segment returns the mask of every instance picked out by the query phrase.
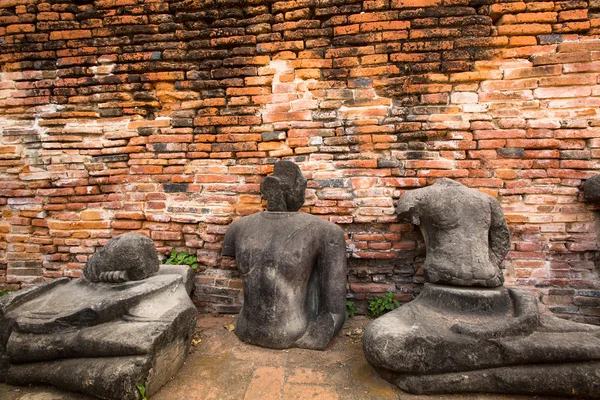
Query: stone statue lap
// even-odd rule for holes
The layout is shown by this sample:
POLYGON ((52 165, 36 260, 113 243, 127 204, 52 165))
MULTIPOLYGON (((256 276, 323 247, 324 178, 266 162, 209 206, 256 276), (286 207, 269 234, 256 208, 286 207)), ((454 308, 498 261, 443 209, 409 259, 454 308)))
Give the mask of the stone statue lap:
POLYGON ((294 347, 323 350, 343 325, 345 317, 346 267, 345 238, 342 230, 334 224, 309 214, 297 212, 303 204, 306 181, 297 165, 288 161, 278 161, 274 167, 274 174, 261 181, 261 193, 268 202, 267 211, 244 217, 231 224, 226 233, 222 255, 234 257, 243 280, 244 300, 243 307, 236 322, 235 333, 242 341, 259 346, 280 349, 294 347))
POLYGON ((137 384, 146 386, 146 395, 152 395, 177 371, 187 356, 196 321, 197 312, 189 296, 192 288, 193 272, 187 266, 160 266, 156 250, 150 239, 137 233, 128 233, 114 238, 90 258, 84 269, 84 277, 76 280, 61 278, 21 290, 0 299, 0 381, 15 385, 36 384, 48 384, 106 399, 140 399, 137 384))
POLYGON ((363 347, 366 358, 384 377, 408 392, 419 394, 437 394, 475 392, 550 395, 592 398, 600 398, 600 328, 539 314, 536 297, 528 290, 503 288, 503 275, 498 267, 510 247, 509 232, 499 203, 493 198, 449 179, 438 179, 434 185, 408 192, 400 198, 397 209, 399 218, 419 226, 425 240, 427 251, 424 269, 427 282, 423 290, 415 300, 375 320, 365 331, 363 347))

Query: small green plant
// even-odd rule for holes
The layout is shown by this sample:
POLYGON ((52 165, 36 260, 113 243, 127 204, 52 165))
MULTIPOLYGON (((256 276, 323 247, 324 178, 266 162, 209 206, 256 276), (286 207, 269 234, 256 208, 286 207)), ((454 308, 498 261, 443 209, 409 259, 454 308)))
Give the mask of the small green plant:
POLYGON ((354 317, 358 311, 358 310, 353 301, 347 300, 346 303, 346 319, 348 319, 354 317))
POLYGON ((141 384, 137 384, 136 386, 138 390, 142 397, 142 399, 140 400, 147 400, 147 398, 145 394, 146 390, 145 385, 141 384))
POLYGON ((14 289, 9 287, 10 288, 8 288, 1 290, 0 291, 0 296, 8 295, 9 294, 14 291, 14 289))
POLYGON ((188 265, 194 270, 198 269, 199 264, 195 255, 190 254, 186 251, 179 252, 173 249, 168 259, 166 260, 166 264, 171 265, 188 265))
POLYGON ((368 309, 368 316, 372 318, 376 318, 396 308, 400 307, 401 303, 393 298, 393 292, 388 292, 385 296, 369 300, 368 309))

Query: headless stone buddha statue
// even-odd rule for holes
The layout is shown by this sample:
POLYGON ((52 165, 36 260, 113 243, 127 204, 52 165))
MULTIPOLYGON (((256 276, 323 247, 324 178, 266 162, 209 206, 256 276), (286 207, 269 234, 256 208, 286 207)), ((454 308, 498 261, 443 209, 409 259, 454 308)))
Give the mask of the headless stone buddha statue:
POLYGON ((235 327, 235 333, 242 341, 259 346, 280 349, 294 347, 323 350, 343 325, 345 317, 346 267, 345 238, 342 230, 334 224, 313 215, 297 212, 303 204, 306 181, 297 165, 288 161, 280 161, 275 164, 273 176, 265 177, 261 183, 261 194, 267 201, 267 211, 244 217, 231 224, 226 233, 223 248, 223 255, 234 257, 243 280, 244 302, 235 327))
POLYGON ((112 239, 90 258, 84 269, 84 277, 74 280, 62 278, 24 289, 0 298, 0 380, 14 385, 35 384, 49 384, 69 390, 81 392, 104 399, 140 399, 137 384, 145 386, 147 395, 154 393, 175 373, 187 356, 195 324, 197 311, 189 296, 192 288, 193 272, 186 266, 160 266, 154 243, 148 237, 135 233, 128 233, 112 239))
POLYGON ((375 320, 365 331, 363 346, 366 358, 384 377, 406 391, 419 394, 478 392, 549 395, 592 398, 600 398, 600 327, 573 322, 539 314, 536 297, 527 290, 507 289, 502 286, 503 279, 499 266, 510 247, 509 232, 499 203, 492 197, 448 179, 438 179, 434 185, 408 192, 399 199, 397 210, 399 219, 419 226, 425 240, 427 253, 424 268, 426 282, 423 290, 415 300, 375 320))

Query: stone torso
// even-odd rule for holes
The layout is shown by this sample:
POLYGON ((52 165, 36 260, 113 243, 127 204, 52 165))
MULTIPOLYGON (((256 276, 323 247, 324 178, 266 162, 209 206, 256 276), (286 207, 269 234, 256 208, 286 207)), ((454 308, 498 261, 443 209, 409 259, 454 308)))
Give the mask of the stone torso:
POLYGON ((426 206, 422 206, 421 229, 424 235, 428 250, 425 265, 431 282, 443 281, 447 283, 453 283, 458 280, 466 281, 470 280, 486 282, 496 280, 501 273, 498 267, 491 263, 489 253, 489 243, 487 233, 490 227, 490 208, 489 201, 484 196, 467 198, 462 194, 457 194, 454 203, 432 203, 426 206), (461 217, 464 213, 469 214, 473 218, 466 220, 461 217), (472 232, 484 232, 484 235, 473 235, 472 232))
POLYGON ((503 279, 502 274, 496 261, 490 241, 490 230, 494 229, 507 237, 508 233, 505 223, 493 225, 494 204, 489 196, 452 181, 441 179, 433 185, 402 196, 398 204, 398 213, 401 218, 417 224, 423 233, 427 248, 426 260, 424 267, 428 282, 457 285, 470 285, 494 287, 502 285, 503 279))
POLYGON ((223 254, 235 256, 237 266, 243 278, 244 304, 236 326, 236 334, 247 342, 270 347, 273 341, 278 342, 282 348, 291 346, 306 331, 311 315, 307 311, 307 302, 311 302, 311 275, 319 262, 329 236, 335 237, 342 235, 341 230, 334 225, 309 214, 293 212, 263 212, 236 221, 229 229, 224 245, 223 254))

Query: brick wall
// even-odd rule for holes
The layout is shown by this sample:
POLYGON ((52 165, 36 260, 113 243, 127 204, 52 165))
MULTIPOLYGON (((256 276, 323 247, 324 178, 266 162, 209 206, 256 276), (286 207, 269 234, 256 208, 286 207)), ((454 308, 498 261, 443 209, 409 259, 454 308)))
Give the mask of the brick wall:
POLYGON ((536 290, 546 311, 582 321, 600 323, 600 289, 596 209, 582 202, 581 184, 600 170, 600 1, 374 0, 239 1, 235 0, 94 0, 80 1, 0 0, 0 287, 25 285, 60 276, 78 277, 88 257, 114 235, 134 230, 149 235, 163 254, 173 248, 195 251, 201 263, 195 299, 201 310, 233 313, 240 308, 241 286, 232 260, 219 256, 223 235, 232 219, 262 210, 258 184, 279 158, 293 159, 309 179, 305 210, 338 224, 348 233, 349 295, 364 310, 365 300, 392 290, 401 301, 409 301, 421 288, 424 247, 421 235, 410 226, 395 222, 394 203, 404 191, 431 184, 437 177, 449 177, 499 198, 512 232, 512 248, 504 264, 507 284, 536 290))

